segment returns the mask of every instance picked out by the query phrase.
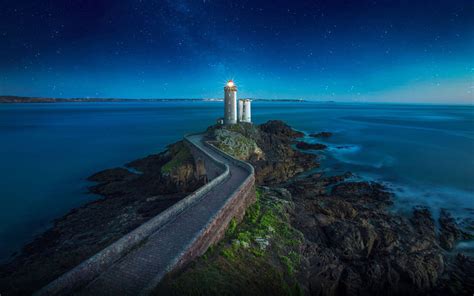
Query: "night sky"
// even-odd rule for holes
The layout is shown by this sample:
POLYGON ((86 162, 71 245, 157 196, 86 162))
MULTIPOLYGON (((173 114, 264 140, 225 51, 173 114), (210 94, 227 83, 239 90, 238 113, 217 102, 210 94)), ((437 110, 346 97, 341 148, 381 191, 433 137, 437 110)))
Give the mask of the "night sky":
POLYGON ((274 1, 172 0, 165 1, 115 0, 1 0, 0 5, 0 95, 60 97, 180 98, 222 97, 223 84, 232 77, 239 87, 239 96, 278 99, 313 99, 317 100, 464 103, 474 103, 474 0, 428 1, 424 0, 376 1, 333 0, 319 1, 274 1))

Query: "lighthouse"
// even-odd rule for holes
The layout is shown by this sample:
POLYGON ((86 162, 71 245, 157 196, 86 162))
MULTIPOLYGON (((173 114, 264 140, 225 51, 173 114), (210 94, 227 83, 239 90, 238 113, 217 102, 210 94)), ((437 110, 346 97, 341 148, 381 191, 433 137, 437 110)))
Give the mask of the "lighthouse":
POLYGON ((238 122, 242 122, 243 116, 244 107, 243 103, 244 103, 242 99, 239 99, 238 102, 238 122))
POLYGON ((239 120, 240 122, 244 122, 251 123, 251 100, 249 99, 242 99, 240 100, 239 101, 239 109, 240 107, 239 114, 239 120))
POLYGON ((224 124, 229 125, 238 123, 237 122, 237 88, 233 81, 229 80, 224 88, 224 102, 225 106, 224 119, 224 124))
POLYGON ((243 99, 237 100, 237 87, 233 81, 234 80, 229 80, 226 84, 224 88, 224 118, 219 118, 217 121, 218 124, 232 125, 240 122, 243 123, 251 123, 251 99, 243 99))

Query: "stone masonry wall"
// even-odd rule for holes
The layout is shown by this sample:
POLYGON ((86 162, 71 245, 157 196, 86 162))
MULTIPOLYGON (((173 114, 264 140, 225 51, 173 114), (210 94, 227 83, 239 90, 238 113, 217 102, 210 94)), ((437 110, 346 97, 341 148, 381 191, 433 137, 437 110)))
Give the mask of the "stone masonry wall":
MULTIPOLYGON (((229 167, 225 164, 218 161, 213 157, 192 144, 185 136, 185 141, 189 145, 194 156, 212 161, 206 163, 206 171, 213 177, 211 181, 193 193, 114 243, 49 284, 35 294, 40 295, 63 295, 68 294, 89 282, 104 270, 110 266, 124 254, 128 252, 164 224, 174 218, 187 208, 199 201, 201 197, 217 185, 223 182, 229 175, 229 167)), ((222 238, 232 218, 242 219, 246 208, 255 201, 255 177, 253 167, 247 163, 240 161, 225 153, 210 144, 205 143, 206 146, 232 163, 245 169, 249 174, 242 185, 230 195, 225 204, 213 217, 209 217, 209 221, 206 225, 187 247, 185 252, 177 255, 177 261, 171 270, 177 270, 205 252, 208 248, 222 238)), ((146 294, 154 288, 162 278, 158 277, 140 294, 146 294)))
MULTIPOLYGON (((169 272, 174 272, 178 271, 194 259, 204 254, 208 248, 219 241, 225 234, 225 232, 229 225, 230 221, 234 218, 241 221, 249 205, 256 201, 255 182, 255 177, 254 168, 248 163, 238 160, 217 148, 206 141, 206 146, 218 154, 223 156, 235 165, 242 167, 249 172, 249 176, 244 183, 240 185, 238 189, 234 191, 220 211, 210 218, 207 224, 196 237, 184 253, 178 255, 179 259, 169 272)), ((145 295, 154 290, 161 280, 161 275, 149 284, 149 286, 140 294, 145 295)))
POLYGON ((181 268, 195 258, 204 254, 209 247, 219 241, 224 235, 232 218, 235 218, 239 221, 241 221, 248 206, 252 204, 256 200, 254 183, 255 179, 253 177, 232 197, 221 211, 211 220, 206 229, 204 229, 201 235, 194 244, 182 257, 174 269, 177 270, 181 268))

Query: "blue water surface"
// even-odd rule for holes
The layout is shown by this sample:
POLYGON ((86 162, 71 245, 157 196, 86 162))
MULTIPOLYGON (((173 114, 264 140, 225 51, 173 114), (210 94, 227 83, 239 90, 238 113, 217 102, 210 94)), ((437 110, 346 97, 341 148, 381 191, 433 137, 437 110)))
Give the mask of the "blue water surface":
MULTIPOLYGON (((169 144, 182 138, 182 134, 203 130, 222 116, 223 102, 122 102, 113 103, 2 104, 0 110, 0 258, 4 259, 51 225, 51 221, 69 210, 99 197, 87 193, 87 177, 100 170, 123 165, 127 162, 162 150, 169 144)), ((326 143, 330 148, 321 154, 324 169, 330 173, 337 173, 349 170, 361 178, 385 182, 397 195, 395 210, 405 211, 418 204, 429 206, 436 212, 446 207, 459 219, 474 218, 474 106, 324 103, 254 102, 252 108, 253 122, 262 123, 271 119, 281 119, 297 129, 307 132, 331 131, 335 134, 330 139, 305 139, 309 141, 326 143)))

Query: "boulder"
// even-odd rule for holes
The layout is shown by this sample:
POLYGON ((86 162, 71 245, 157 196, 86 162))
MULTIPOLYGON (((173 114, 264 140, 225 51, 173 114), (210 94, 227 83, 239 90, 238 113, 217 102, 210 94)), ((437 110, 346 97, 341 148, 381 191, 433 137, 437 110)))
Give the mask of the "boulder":
POLYGON ((440 229, 439 238, 439 242, 442 247, 447 250, 452 250, 456 242, 462 237, 462 233, 453 217, 444 209, 442 209, 440 214, 439 221, 440 229))

